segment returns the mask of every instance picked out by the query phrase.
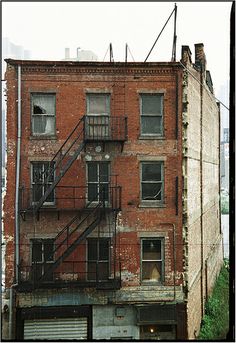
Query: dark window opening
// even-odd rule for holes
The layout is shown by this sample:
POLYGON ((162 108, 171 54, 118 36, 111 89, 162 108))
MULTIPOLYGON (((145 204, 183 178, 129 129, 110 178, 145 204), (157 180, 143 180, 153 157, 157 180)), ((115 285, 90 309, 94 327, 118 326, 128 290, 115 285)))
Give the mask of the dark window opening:
POLYGON ((95 239, 92 238, 87 240, 87 254, 88 258, 87 275, 87 279, 89 280, 104 281, 108 279, 110 271, 109 258, 110 254, 109 249, 110 243, 109 239, 105 238, 95 239))
POLYGON ((142 162, 141 168, 141 199, 145 201, 150 201, 148 200, 154 201, 163 202, 164 184, 163 166, 163 162, 142 162))

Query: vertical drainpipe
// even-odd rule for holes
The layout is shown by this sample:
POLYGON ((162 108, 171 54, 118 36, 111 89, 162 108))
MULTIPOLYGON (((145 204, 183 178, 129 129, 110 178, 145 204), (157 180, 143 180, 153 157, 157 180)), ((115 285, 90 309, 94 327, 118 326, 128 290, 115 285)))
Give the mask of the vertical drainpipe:
POLYGON ((201 244, 201 279, 200 277, 201 283, 201 308, 202 318, 204 314, 204 301, 203 296, 204 298, 203 279, 203 275, 204 263, 203 258, 204 260, 203 251, 203 238, 204 240, 203 233, 203 182, 203 151, 202 153, 203 145, 203 81, 204 83, 203 76, 203 68, 201 64, 200 75, 200 212, 200 224, 201 244))
POLYGON ((19 273, 18 269, 19 265, 19 190, 20 168, 20 161, 21 139, 21 67, 22 66, 18 65, 18 104, 17 133, 17 146, 16 167, 16 181, 15 202, 15 277, 16 283, 18 283, 18 279, 19 273))
POLYGON ((18 271, 19 263, 19 189, 20 167, 20 159, 21 137, 21 67, 22 66, 18 65, 18 96, 17 103, 18 101, 17 132, 17 143, 16 166, 16 179, 15 202, 15 275, 14 279, 15 283, 11 285, 10 289, 9 310, 9 337, 12 341, 14 339, 13 320, 13 315, 15 311, 15 299, 14 288, 18 285, 19 277, 19 269, 18 271))

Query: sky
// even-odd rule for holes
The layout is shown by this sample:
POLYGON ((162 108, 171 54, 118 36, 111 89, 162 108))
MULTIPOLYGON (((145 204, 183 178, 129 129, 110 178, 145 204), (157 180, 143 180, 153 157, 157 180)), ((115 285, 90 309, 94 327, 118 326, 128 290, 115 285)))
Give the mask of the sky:
MULTIPOLYGON (((97 55, 99 61, 108 60, 107 48, 112 42, 114 61, 125 61, 125 44, 127 43, 132 54, 128 54, 128 61, 144 61, 167 19, 174 8, 174 2, 31 2, 2 2, 2 35, 9 38, 12 43, 23 46, 25 50, 31 50, 31 59, 60 60, 64 58, 66 47, 70 48, 70 57, 76 57, 76 48, 79 47, 83 50, 91 50, 97 55)), ((216 94, 220 91, 229 78, 230 26, 230 13, 232 2, 177 2, 177 61, 181 58, 181 45, 189 45, 192 52, 192 57, 194 61, 194 43, 203 43, 207 60, 207 68, 211 73, 216 94)), ((172 16, 151 54, 147 61, 171 61, 174 21, 174 16, 172 16)))

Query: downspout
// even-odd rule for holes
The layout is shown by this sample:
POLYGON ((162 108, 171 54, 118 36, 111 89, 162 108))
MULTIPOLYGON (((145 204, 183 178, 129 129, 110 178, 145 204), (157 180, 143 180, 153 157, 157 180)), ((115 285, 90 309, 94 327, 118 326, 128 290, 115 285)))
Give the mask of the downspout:
POLYGON ((15 202, 15 276, 15 283, 11 285, 10 289, 9 310, 9 336, 11 340, 14 339, 13 320, 13 316, 15 307, 14 288, 18 285, 19 279, 19 269, 18 271, 19 265, 19 190, 20 168, 20 160, 21 138, 21 67, 22 66, 18 65, 18 96, 17 103, 18 101, 17 130, 17 143, 16 166, 16 179, 15 202))
POLYGON ((18 126, 17 133, 17 146, 16 167, 16 182, 15 203, 15 279, 17 284, 18 284, 19 270, 18 271, 19 265, 19 191, 20 169, 20 162, 21 140, 21 67, 22 66, 18 65, 18 115, 17 122, 18 126))

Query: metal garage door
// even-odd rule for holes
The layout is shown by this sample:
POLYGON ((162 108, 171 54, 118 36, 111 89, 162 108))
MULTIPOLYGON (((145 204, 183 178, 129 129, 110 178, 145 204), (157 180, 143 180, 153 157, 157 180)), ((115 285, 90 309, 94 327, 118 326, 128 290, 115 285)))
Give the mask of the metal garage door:
POLYGON ((87 317, 81 318, 62 318, 50 319, 46 319, 24 320, 24 339, 29 340, 60 340, 66 339, 71 340, 69 339, 87 340, 87 317))

